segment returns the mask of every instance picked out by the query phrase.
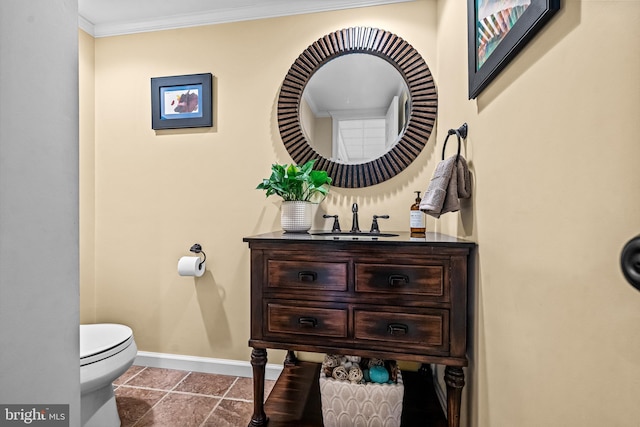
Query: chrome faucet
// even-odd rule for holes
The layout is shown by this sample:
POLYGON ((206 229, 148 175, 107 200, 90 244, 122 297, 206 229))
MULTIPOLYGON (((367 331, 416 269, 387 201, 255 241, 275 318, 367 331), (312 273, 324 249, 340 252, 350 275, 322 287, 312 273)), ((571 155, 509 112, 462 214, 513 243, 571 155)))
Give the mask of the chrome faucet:
POLYGON ((351 231, 352 233, 356 232, 360 232, 358 220, 358 205, 357 203, 353 203, 352 208, 353 215, 351 231))

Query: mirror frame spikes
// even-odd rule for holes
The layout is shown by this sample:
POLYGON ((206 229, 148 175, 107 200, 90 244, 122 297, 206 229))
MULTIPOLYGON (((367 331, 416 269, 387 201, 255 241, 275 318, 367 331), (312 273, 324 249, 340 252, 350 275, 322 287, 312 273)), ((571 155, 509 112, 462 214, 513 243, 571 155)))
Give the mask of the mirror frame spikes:
POLYGON ((295 61, 286 75, 279 94, 277 110, 279 131, 286 149, 297 164, 303 164, 309 160, 316 159, 315 169, 327 171, 332 180, 332 185, 347 188, 359 188, 374 185, 390 179, 401 172, 415 160, 427 143, 433 129, 437 115, 437 91, 431 72, 421 55, 408 43, 397 35, 384 30, 366 27, 351 27, 331 33, 319 39, 305 50, 295 61), (363 53, 376 55, 388 61, 400 72, 409 89, 410 112, 405 131, 392 149, 382 156, 369 162, 358 164, 347 164, 335 162, 319 154, 309 143, 302 130, 299 112, 303 91, 311 76, 324 64, 334 58, 351 53, 363 53))

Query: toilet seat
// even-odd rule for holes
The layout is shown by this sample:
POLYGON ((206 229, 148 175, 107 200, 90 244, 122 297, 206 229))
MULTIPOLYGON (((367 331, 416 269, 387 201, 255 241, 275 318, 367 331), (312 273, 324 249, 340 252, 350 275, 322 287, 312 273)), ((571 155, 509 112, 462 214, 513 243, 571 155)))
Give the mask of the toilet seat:
POLYGON ((80 325, 80 366, 85 366, 103 360, 123 351, 130 346, 133 341, 133 331, 128 326, 117 324, 88 324, 86 325, 80 325))

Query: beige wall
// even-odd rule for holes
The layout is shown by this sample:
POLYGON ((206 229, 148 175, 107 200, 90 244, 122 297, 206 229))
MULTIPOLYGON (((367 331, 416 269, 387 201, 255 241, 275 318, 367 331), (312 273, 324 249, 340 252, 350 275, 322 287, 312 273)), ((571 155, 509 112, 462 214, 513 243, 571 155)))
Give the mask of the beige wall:
MULTIPOLYGON (((115 321, 132 325, 140 350, 246 360, 249 356, 249 250, 242 237, 279 228, 279 201, 254 189, 261 179, 269 175, 272 162, 291 162, 280 140, 275 111, 280 84, 293 61, 312 41, 336 29, 357 25, 380 27, 402 35, 421 51, 429 64, 436 62, 436 4, 431 2, 417 2, 388 7, 299 16, 99 39, 95 41, 95 267, 96 320, 115 321), (209 72, 214 74, 214 128, 156 131, 151 130, 150 77, 209 72), (207 254, 207 273, 200 279, 178 277, 175 263, 197 241, 207 254)), ((388 229, 407 229, 412 190, 426 187, 429 177, 427 167, 430 154, 428 149, 415 165, 396 181, 360 191, 335 188, 320 209, 338 213, 346 223, 352 200, 360 202, 364 225, 373 214, 390 213, 393 219, 382 226, 388 229)), ((324 220, 318 215, 317 227, 324 227, 324 220)))
MULTIPOLYGON (((474 239, 479 245, 473 304, 473 327, 464 424, 485 427, 542 426, 627 426, 640 417, 635 397, 640 386, 640 295, 624 281, 618 267, 619 252, 626 241, 638 233, 640 175, 636 166, 640 154, 635 122, 640 117, 639 1, 564 1, 562 11, 477 100, 467 101, 466 6, 460 0, 421 1, 394 5, 99 39, 95 40, 95 286, 83 284, 82 293, 95 292, 95 320, 131 324, 140 350, 243 360, 249 360, 249 252, 242 236, 279 229, 278 202, 253 189, 275 162, 291 162, 278 136, 275 111, 279 84, 297 55, 320 36, 344 27, 363 25, 384 28, 408 40, 423 56, 434 74, 439 94, 439 134, 407 170, 389 182, 359 190, 334 189, 319 209, 315 225, 322 228, 321 212, 339 213, 344 224, 349 223, 351 202, 358 201, 365 226, 371 214, 391 214, 381 227, 387 230, 406 230, 414 190, 425 190, 439 156, 446 129, 469 122, 469 135, 463 151, 473 171, 475 195, 461 213, 428 220, 427 228, 474 239), (214 128, 155 132, 151 129, 149 78, 201 72, 214 73, 214 128), (208 255, 206 275, 198 279, 178 277, 175 262, 197 241, 208 255)), ((83 257, 92 258, 90 245, 83 247, 83 257)), ((270 352, 270 362, 279 363, 278 352, 270 352)), ((90 318, 91 309, 82 308, 83 318, 90 318)))
POLYGON ((314 147, 319 154, 325 157, 329 158, 333 157, 332 151, 333 149, 333 119, 330 117, 323 117, 321 118, 317 118, 313 121, 315 122, 314 131, 312 139, 314 147))
POLYGON ((444 230, 471 237, 479 243, 473 345, 469 382, 473 393, 470 425, 487 427, 590 426, 636 426, 640 417, 637 395, 640 385, 640 294, 625 282, 619 268, 619 255, 626 241, 640 233, 640 174, 637 167, 640 156, 636 125, 640 112, 640 25, 640 1, 563 1, 563 8, 545 29, 475 101, 467 101, 465 4, 451 0, 438 3, 438 66, 440 102, 439 123, 443 128, 467 120, 470 129, 466 149, 475 181, 473 203, 458 217, 448 216, 444 230))

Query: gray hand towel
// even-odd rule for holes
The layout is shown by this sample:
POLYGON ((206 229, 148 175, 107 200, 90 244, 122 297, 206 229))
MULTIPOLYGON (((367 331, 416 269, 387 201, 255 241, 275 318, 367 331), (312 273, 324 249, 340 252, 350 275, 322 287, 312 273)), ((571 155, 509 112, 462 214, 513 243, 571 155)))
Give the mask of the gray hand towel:
POLYGON ((420 205, 420 209, 429 215, 438 218, 445 213, 458 211, 460 208, 459 198, 468 198, 471 194, 471 188, 469 170, 465 159, 461 156, 453 156, 439 163, 432 179, 420 205))
POLYGON ((460 198, 468 198, 471 194, 471 189, 469 171, 466 161, 462 156, 458 156, 458 160, 451 177, 440 214, 458 211, 460 208, 460 198))
POLYGON ((454 167, 454 170, 451 176, 451 178, 448 184, 444 202, 441 210, 440 215, 445 213, 458 211, 460 209, 460 205, 458 195, 458 174, 457 167, 454 167))
POLYGON ((455 156, 454 156, 440 162, 437 166, 426 192, 419 206, 422 211, 429 215, 439 218, 445 199, 451 178, 452 177, 455 164, 455 156))
POLYGON ((457 175, 458 197, 465 199, 471 197, 471 184, 470 175, 467 163, 464 157, 460 156, 457 163, 457 175))

